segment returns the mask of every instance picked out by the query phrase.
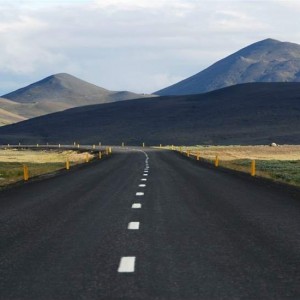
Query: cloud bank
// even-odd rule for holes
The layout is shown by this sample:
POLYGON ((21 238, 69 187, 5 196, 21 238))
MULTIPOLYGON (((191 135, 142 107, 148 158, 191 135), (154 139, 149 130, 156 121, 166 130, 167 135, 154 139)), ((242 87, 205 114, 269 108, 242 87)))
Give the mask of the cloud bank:
POLYGON ((286 41, 300 43, 300 34, 297 29, 300 6, 297 0, 268 0, 262 1, 248 0, 158 0, 71 0, 57 1, 53 0, 11 1, 0 1, 0 35, 1 39, 0 56, 0 94, 6 93, 52 74, 62 72, 66 72, 111 90, 129 90, 137 92, 152 92, 199 72, 216 61, 249 44, 268 37, 286 41))

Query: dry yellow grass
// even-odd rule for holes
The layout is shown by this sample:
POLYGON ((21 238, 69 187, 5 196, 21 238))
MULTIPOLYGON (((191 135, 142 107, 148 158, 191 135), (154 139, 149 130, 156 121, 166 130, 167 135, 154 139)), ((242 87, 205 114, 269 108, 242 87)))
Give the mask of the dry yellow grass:
POLYGON ((31 177, 48 173, 51 173, 61 169, 65 168, 65 164, 67 159, 69 160, 71 166, 74 165, 86 162, 87 156, 89 160, 93 158, 93 155, 87 152, 79 153, 72 151, 47 150, 41 151, 26 150, 8 149, 0 149, 0 187, 23 179, 23 165, 27 165, 29 169, 29 176, 31 177))
POLYGON ((45 163, 54 163, 65 162, 67 158, 74 163, 79 163, 85 160, 87 154, 90 160, 94 156, 87 152, 82 153, 78 153, 72 150, 68 151, 47 150, 43 151, 22 150, 12 149, 4 149, 0 151, 0 162, 28 163, 29 162, 40 164, 45 163))
POLYGON ((205 147, 201 146, 197 147, 185 147, 182 149, 187 150, 185 149, 191 150, 192 154, 196 155, 199 150, 201 157, 209 159, 214 159, 218 155, 220 159, 226 161, 244 159, 269 160, 300 160, 300 145, 281 145, 276 147, 266 146, 213 146, 205 147))

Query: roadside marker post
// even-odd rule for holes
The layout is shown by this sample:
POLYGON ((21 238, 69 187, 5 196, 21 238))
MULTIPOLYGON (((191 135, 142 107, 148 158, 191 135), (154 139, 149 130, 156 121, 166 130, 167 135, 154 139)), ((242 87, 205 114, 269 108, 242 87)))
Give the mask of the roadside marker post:
POLYGON ((93 149, 95 149, 95 145, 93 145, 93 149))
POLYGON ((187 150, 187 157, 190 157, 190 150, 187 150))
POLYGON ((24 177, 23 175, 24 181, 28 181, 29 177, 29 173, 28 166, 27 165, 23 165, 23 169, 24 177))
POLYGON ((255 176, 256 174, 256 164, 255 160, 252 160, 251 165, 251 176, 255 176))
POLYGON ((218 154, 215 159, 215 167, 218 167, 219 165, 219 159, 218 154))
POLYGON ((57 145, 60 147, 58 148, 61 148, 61 144, 57 145))
POLYGON ((69 170, 70 168, 70 163, 68 158, 66 161, 66 170, 69 170))
POLYGON ((126 146, 125 145, 123 141, 122 143, 122 147, 126 146))
POLYGON ((78 144, 77 146, 78 150, 80 148, 80 144, 78 144))
POLYGON ((112 152, 112 147, 109 147, 109 154, 113 153, 112 152))
POLYGON ((36 145, 38 149, 39 145, 39 144, 36 145))
POLYGON ((99 151, 99 159, 102 159, 102 153, 103 152, 99 151))
POLYGON ((143 141, 142 147, 143 145, 143 149, 145 147, 145 143, 143 141))
POLYGON ((87 152, 85 158, 86 163, 90 162, 89 161, 89 157, 87 152))
POLYGON ((109 155, 109 149, 110 148, 106 147, 106 155, 109 155))
POLYGON ((198 150, 197 155, 197 161, 201 160, 200 159, 200 152, 198 150))

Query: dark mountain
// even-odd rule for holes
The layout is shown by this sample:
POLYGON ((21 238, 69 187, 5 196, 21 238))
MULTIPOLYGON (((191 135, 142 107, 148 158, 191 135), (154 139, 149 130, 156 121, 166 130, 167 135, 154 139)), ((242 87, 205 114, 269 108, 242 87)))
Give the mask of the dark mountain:
MULTIPOLYGON (((151 95, 141 95, 125 91, 117 92, 107 90, 79 79, 71 75, 62 73, 50 76, 42 80, 3 96, 3 98, 11 100, 10 103, 5 105, 7 112, 16 114, 20 116, 20 118, 25 119, 63 110, 74 107, 94 104, 98 104, 118 101, 145 97, 149 97, 151 95)), ((19 121, 15 117, 12 122, 19 121)), ((1 102, 0 104, 2 109, 4 109, 1 102)))
POLYGON ((82 143, 96 143, 100 141, 106 144, 119 144, 124 141, 128 144, 140 144, 145 141, 148 145, 168 144, 267 144, 271 142, 299 144, 300 138, 300 83, 253 83, 238 85, 204 94, 184 96, 175 96, 125 101, 99 105, 80 107, 32 119, 0 128, 0 144, 24 142, 29 143, 52 143, 72 143, 76 141, 82 143))
POLYGON ((195 75, 168 87, 154 93, 158 95, 178 95, 197 94, 206 92, 241 83, 262 82, 300 82, 300 45, 292 43, 278 41, 271 39, 267 39, 253 44, 217 62, 211 66, 195 75))

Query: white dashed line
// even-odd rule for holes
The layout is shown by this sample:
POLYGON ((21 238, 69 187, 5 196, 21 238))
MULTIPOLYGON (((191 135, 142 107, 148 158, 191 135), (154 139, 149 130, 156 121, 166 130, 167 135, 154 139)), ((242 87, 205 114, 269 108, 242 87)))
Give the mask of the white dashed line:
POLYGON ((118 272, 121 273, 130 273, 135 271, 135 263, 136 257, 132 256, 127 256, 129 257, 121 257, 121 259, 119 265, 118 272))
POLYGON ((139 187, 146 187, 146 184, 139 184, 139 187))
POLYGON ((148 176, 148 174, 143 174, 143 176, 148 176))
POLYGON ((146 178, 142 178, 141 181, 147 181, 147 179, 146 178))
POLYGON ((134 203, 133 205, 132 203, 132 208, 137 209, 142 207, 143 206, 139 203, 134 203))
POLYGON ((138 192, 137 191, 136 196, 144 196, 144 192, 138 192))
POLYGON ((140 222, 130 222, 128 225, 128 229, 131 230, 139 230, 140 222))

